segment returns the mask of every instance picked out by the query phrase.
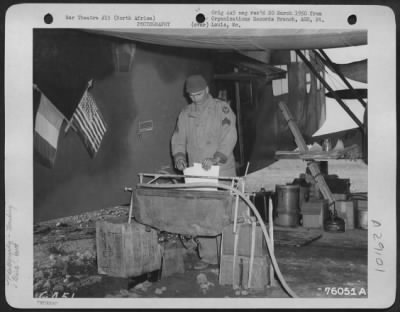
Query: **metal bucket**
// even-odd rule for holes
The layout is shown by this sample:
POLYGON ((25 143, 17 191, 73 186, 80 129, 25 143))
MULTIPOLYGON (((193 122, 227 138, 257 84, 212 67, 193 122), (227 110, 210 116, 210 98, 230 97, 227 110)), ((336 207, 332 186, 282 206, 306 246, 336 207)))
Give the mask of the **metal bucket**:
POLYGON ((276 185, 276 208, 277 216, 275 220, 275 224, 281 226, 290 227, 294 227, 298 226, 300 213, 299 212, 299 195, 300 189, 299 185, 276 185))

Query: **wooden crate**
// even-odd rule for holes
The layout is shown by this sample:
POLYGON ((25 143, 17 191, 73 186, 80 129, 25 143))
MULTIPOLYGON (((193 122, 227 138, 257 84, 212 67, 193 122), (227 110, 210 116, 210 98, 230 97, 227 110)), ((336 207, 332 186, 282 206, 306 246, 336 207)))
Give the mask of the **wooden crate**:
POLYGON ((156 231, 134 221, 130 224, 126 223, 121 223, 120 219, 114 220, 100 221, 96 222, 96 243, 97 257, 98 273, 116 277, 134 277, 160 269, 161 265, 161 248, 158 242, 158 236, 156 231))
MULTIPOLYGON (((249 206, 248 206, 242 198, 239 198, 238 206, 238 210, 237 215, 238 220, 243 220, 248 219, 248 218, 251 214, 249 206)), ((230 218, 229 219, 230 223, 234 222, 235 218, 235 200, 232 201, 232 202, 230 214, 230 218)), ((248 198, 251 196, 249 194, 245 194, 247 195, 247 199, 248 198)), ((234 198, 233 195, 232 198, 234 198)))
POLYGON ((329 215, 329 208, 327 200, 316 200, 314 199, 303 203, 301 207, 301 211, 303 223, 303 227, 312 228, 319 228, 323 226, 324 221, 329 215))
POLYGON ((235 266, 234 263, 234 256, 230 255, 222 255, 221 257, 219 277, 219 285, 225 285, 242 286, 243 288, 258 289, 264 289, 264 287, 268 285, 270 281, 269 274, 270 265, 267 256, 263 257, 254 257, 251 283, 248 286, 250 263, 250 258, 248 257, 236 256, 235 266))
MULTIPOLYGON (((252 225, 247 223, 238 223, 237 226, 238 239, 237 246, 237 255, 242 256, 249 257, 251 249, 252 229, 252 225)), ((233 224, 232 224, 225 227, 223 231, 222 238, 222 254, 229 255, 234 255, 234 245, 235 235, 233 232, 233 224)), ((262 231, 261 226, 257 225, 255 231, 255 247, 254 256, 256 257, 263 256, 267 255, 267 248, 264 236, 262 231)))
POLYGON ((303 214, 302 217, 302 223, 303 227, 308 228, 320 228, 322 227, 320 214, 312 215, 314 214, 303 214))

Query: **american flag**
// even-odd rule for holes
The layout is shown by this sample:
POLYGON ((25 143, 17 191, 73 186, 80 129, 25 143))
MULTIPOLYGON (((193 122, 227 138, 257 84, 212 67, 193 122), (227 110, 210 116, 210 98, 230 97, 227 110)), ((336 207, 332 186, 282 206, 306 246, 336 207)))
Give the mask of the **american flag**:
POLYGON ((103 137, 107 130, 107 126, 101 113, 99 110, 93 97, 88 90, 86 90, 72 117, 72 122, 92 158, 96 155, 100 147, 103 137))

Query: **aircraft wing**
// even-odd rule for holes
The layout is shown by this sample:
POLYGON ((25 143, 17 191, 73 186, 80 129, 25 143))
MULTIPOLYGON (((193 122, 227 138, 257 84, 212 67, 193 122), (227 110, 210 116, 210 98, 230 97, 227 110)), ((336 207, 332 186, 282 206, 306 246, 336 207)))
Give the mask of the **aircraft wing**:
POLYGON ((276 49, 320 49, 362 45, 367 44, 367 30, 321 29, 258 29, 208 29, 206 30, 200 29, 95 29, 86 31, 142 42, 159 45, 193 48, 199 48, 225 50, 252 50, 254 51, 276 49))

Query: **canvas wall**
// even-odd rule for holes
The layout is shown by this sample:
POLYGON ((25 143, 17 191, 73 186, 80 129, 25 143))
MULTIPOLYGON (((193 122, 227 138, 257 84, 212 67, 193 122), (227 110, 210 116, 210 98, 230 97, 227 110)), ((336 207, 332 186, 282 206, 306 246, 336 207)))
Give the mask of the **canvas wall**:
POLYGON ((100 150, 94 159, 90 158, 84 146, 75 132, 70 129, 67 133, 61 130, 55 166, 51 169, 34 162, 34 220, 38 221, 61 217, 127 203, 130 195, 122 190, 125 186, 134 187, 138 180, 138 172, 156 172, 165 167, 171 166, 170 147, 169 143, 179 111, 187 104, 183 88, 185 78, 190 74, 200 72, 210 79, 212 72, 212 66, 208 56, 204 51, 191 50, 183 52, 178 49, 171 49, 142 45, 136 48, 131 70, 127 72, 114 71, 103 78, 95 80, 92 92, 108 126, 108 130, 103 139, 100 150), (153 130, 138 135, 138 121, 149 121, 153 121, 153 130))

